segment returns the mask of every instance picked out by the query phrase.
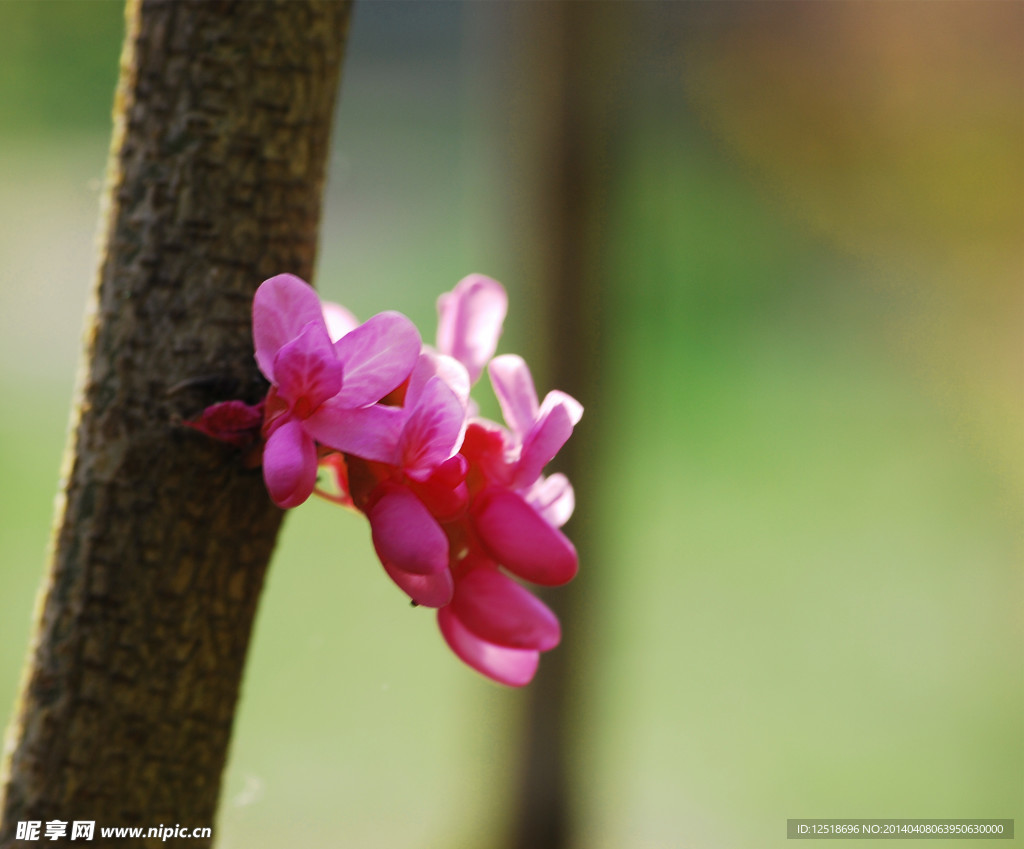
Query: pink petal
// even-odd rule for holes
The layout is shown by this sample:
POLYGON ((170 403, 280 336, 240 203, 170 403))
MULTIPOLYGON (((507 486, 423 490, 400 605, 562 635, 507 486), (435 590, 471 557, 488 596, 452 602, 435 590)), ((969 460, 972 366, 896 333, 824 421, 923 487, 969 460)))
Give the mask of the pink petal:
POLYGON ((273 369, 279 395, 288 401, 297 416, 303 419, 324 402, 337 394, 343 383, 342 365, 337 359, 325 326, 320 322, 310 321, 299 334, 280 349, 274 358, 273 369))
POLYGON ((465 481, 468 466, 463 456, 455 455, 436 466, 425 480, 410 479, 409 487, 425 505, 434 517, 443 522, 455 520, 462 515, 468 502, 468 488, 465 481))
POLYGON ((346 407, 361 407, 378 401, 398 386, 410 375, 419 355, 421 343, 418 331, 409 319, 397 312, 385 312, 374 316, 336 342, 335 348, 344 368, 344 380, 339 398, 346 407))
POLYGON ((500 283, 483 275, 474 274, 461 279, 452 292, 441 295, 438 301, 439 318, 437 336, 437 347, 440 352, 452 356, 466 367, 471 381, 475 383, 483 369, 495 352, 507 311, 507 294, 500 283))
POLYGON ((575 506, 574 491, 567 477, 559 472, 548 477, 539 479, 525 495, 526 500, 548 523, 556 527, 560 527, 566 523, 571 516, 575 506))
POLYGON ((304 502, 312 493, 316 483, 317 455, 314 441, 305 432, 300 422, 290 418, 282 424, 268 437, 263 454, 263 473, 268 492, 275 503, 284 508, 294 507, 304 502))
POLYGON ((463 365, 452 357, 424 348, 421 352, 409 380, 404 403, 407 408, 415 405, 426 384, 434 377, 440 377, 456 395, 465 407, 469 404, 470 382, 468 373, 463 365))
POLYGON ((536 424, 526 433, 521 450, 519 462, 515 473, 514 484, 517 488, 531 485, 539 477, 544 466, 551 461, 571 435, 573 428, 569 413, 560 405, 546 412, 536 424))
POLYGON ((499 683, 515 687, 527 685, 533 678, 539 663, 539 651, 500 647, 480 639, 467 630, 461 623, 450 606, 438 610, 438 622, 441 632, 449 646, 462 661, 479 672, 499 683))
POLYGON ((438 608, 445 606, 451 601, 454 589, 454 583, 450 569, 446 569, 442 571, 427 575, 417 574, 399 569, 386 562, 382 562, 384 569, 392 579, 414 602, 425 607, 438 608))
POLYGON ((492 360, 488 366, 488 370, 493 387, 506 422, 511 430, 521 437, 532 427, 537 418, 539 407, 536 393, 531 375, 525 361, 517 355, 502 355, 492 360))
POLYGON ((281 348, 297 336, 310 321, 323 322, 320 301, 314 289, 295 275, 289 274, 280 274, 263 282, 255 293, 253 303, 253 334, 256 359, 260 369, 267 378, 273 382, 275 378, 273 370, 274 357, 281 348))
POLYGON ((557 407, 565 409, 574 427, 582 419, 583 407, 576 399, 564 392, 557 390, 553 390, 547 393, 540 406, 537 418, 543 417, 547 411, 557 407))
POLYGON ((405 418, 404 412, 399 408, 379 405, 350 409, 342 405, 338 395, 323 404, 304 422, 307 432, 325 446, 369 460, 393 464, 397 458, 399 442, 405 418))
POLYGON ((254 406, 239 400, 231 400, 214 404, 206 408, 198 419, 181 423, 213 438, 240 447, 246 447, 253 444, 259 439, 264 417, 264 401, 254 406))
POLYGON ((460 452, 466 458, 470 465, 478 467, 488 482, 502 486, 510 484, 518 458, 515 450, 514 437, 502 427, 485 419, 474 419, 467 426, 460 452))
POLYGON ((438 377, 434 377, 427 383, 407 420, 403 430, 399 449, 403 467, 410 476, 422 480, 429 477, 435 467, 454 455, 461 443, 466 421, 465 408, 449 387, 438 377))
POLYGON ((476 568, 462 575, 457 582, 452 603, 453 610, 464 627, 479 638, 503 647, 544 651, 555 647, 561 639, 560 625, 554 613, 528 590, 496 569, 490 568, 476 568))
POLYGON ((322 302, 322 312, 325 323, 332 342, 337 341, 360 324, 358 320, 347 308, 333 302, 322 302))
POLYGON ((368 513, 374 546, 382 562, 402 571, 423 575, 435 574, 448 569, 449 547, 447 536, 423 504, 410 492, 404 488, 394 487, 376 502, 368 513))
POLYGON ((478 533, 496 561, 518 576, 534 583, 553 586, 566 583, 574 577, 578 569, 578 558, 574 546, 559 530, 548 523, 518 494, 494 487, 478 495, 473 508, 473 515, 478 533))

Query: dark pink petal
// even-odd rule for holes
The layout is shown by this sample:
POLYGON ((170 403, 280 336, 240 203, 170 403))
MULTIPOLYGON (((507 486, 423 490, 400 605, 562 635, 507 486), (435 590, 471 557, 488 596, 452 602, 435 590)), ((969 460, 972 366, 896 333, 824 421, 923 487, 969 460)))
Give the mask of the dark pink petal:
POLYGON ((568 411, 559 406, 547 411, 534 426, 527 432, 522 445, 519 462, 515 473, 514 484, 517 488, 529 486, 538 479, 544 466, 551 461, 572 434, 573 426, 568 411))
POLYGON ((263 454, 263 473, 268 492, 275 503, 284 508, 294 507, 304 502, 312 493, 316 483, 317 455, 314 441, 305 433, 301 423, 294 419, 288 419, 268 437, 263 454))
POLYGON ((314 289, 295 275, 289 274, 280 274, 263 282, 255 293, 253 303, 253 334, 256 360, 263 374, 272 382, 276 379, 273 370, 274 358, 279 350, 298 335, 311 320, 323 323, 320 301, 314 289))
POLYGON ((322 302, 322 312, 332 343, 337 341, 360 324, 358 320, 347 308, 333 302, 322 302))
POLYGON ((382 562, 402 571, 423 575, 435 574, 448 569, 449 547, 447 536, 423 504, 409 491, 400 487, 394 487, 378 500, 368 512, 374 546, 382 562))
POLYGON ((442 522, 455 520, 463 514, 468 501, 468 488, 465 481, 468 466, 463 456, 455 455, 438 465, 425 480, 421 481, 411 478, 409 482, 410 488, 424 504, 435 518, 442 522))
POLYGON ((384 569, 392 579, 414 602, 425 607, 438 608, 445 606, 451 601, 454 589, 454 583, 450 569, 427 575, 417 574, 399 569, 386 562, 382 562, 384 569))
POLYGON ((505 420, 511 430, 522 438, 533 425, 538 415, 539 406, 533 380, 525 361, 517 355, 503 355, 493 359, 488 366, 488 372, 505 420))
POLYGON ((449 458, 437 466, 426 483, 451 489, 465 482, 467 464, 464 457, 458 454, 449 458))
POLYGON ((353 409, 342 406, 340 399, 337 395, 320 406, 304 423, 307 431, 319 442, 328 447, 372 461, 391 463, 396 461, 399 443, 405 416, 400 408, 377 405, 353 409))
POLYGON ((560 625, 554 613, 528 590, 495 568, 476 568, 462 575, 457 581, 452 604, 453 610, 466 629, 483 640, 503 647, 544 651, 555 647, 561 639, 560 625))
POLYGON ((438 610, 438 622, 441 632, 449 646, 462 661, 482 674, 502 684, 517 687, 527 685, 533 678, 539 663, 539 651, 500 647, 480 639, 467 630, 449 605, 438 610))
POLYGON ((483 275, 474 274, 461 279, 452 292, 441 295, 438 301, 438 315, 437 348, 442 353, 452 356, 466 367, 472 383, 476 381, 488 361, 494 354, 507 310, 507 294, 500 283, 483 275))
POLYGON ((553 586, 566 583, 574 577, 578 569, 578 558, 574 546, 559 530, 548 523, 519 494, 497 488, 490 488, 477 497, 473 512, 476 528, 482 540, 496 561, 518 576, 534 583, 553 586))
POLYGON ((342 385, 342 366, 336 356, 325 326, 321 323, 311 321, 302 330, 299 335, 284 345, 274 358, 273 369, 279 395, 288 402, 294 414, 300 418, 305 418, 325 401, 337 394, 342 385))
POLYGON ((238 447, 246 447, 253 444, 259 439, 264 416, 264 402, 254 405, 249 405, 239 400, 232 400, 211 405, 204 410, 198 419, 181 423, 211 437, 238 447))
POLYGON ((572 515, 575 506, 574 491, 567 477, 559 472, 550 476, 538 480, 525 495, 526 500, 548 523, 557 527, 564 525, 572 515))
POLYGON ((427 479, 436 467, 455 454, 461 444, 466 422, 466 409, 453 392, 441 378, 435 377, 430 379, 421 393, 404 426, 400 444, 401 465, 410 476, 419 480, 427 479))
POLYGON ((467 460, 471 466, 475 466, 483 475, 488 483, 504 486, 510 484, 518 458, 515 452, 514 437, 502 427, 484 419, 474 419, 467 427, 460 452, 467 460))
POLYGON ((361 407, 378 401, 402 383, 411 373, 419 355, 421 344, 419 333, 408 318, 398 312, 385 312, 374 316, 348 333, 335 343, 336 352, 344 367, 344 380, 339 399, 346 407, 361 407))

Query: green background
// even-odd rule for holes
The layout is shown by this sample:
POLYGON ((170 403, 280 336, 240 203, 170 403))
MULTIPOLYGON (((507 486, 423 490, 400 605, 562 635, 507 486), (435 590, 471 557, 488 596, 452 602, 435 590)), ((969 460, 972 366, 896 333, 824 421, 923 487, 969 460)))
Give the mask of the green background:
MULTIPOLYGON (((787 817, 1024 817, 1021 321, 1024 248, 1024 3, 940 4, 724 4, 638 4, 631 63, 617 81, 630 92, 602 193, 608 225, 598 304, 604 368, 579 434, 593 441, 591 515, 572 520, 569 536, 591 532, 573 643, 563 645, 571 672, 574 801, 581 848, 784 847, 787 817)), ((304 505, 288 518, 259 614, 215 836, 220 846, 492 847, 511 817, 526 695, 488 684, 447 652, 428 610, 412 610, 376 564, 364 519, 321 502, 304 505)), ((517 57, 502 21, 512 4, 367 3, 358 8, 350 37, 324 220, 318 287, 363 317, 386 308, 405 311, 432 337, 435 297, 472 270, 497 276, 511 291, 510 315, 500 351, 526 354, 545 383, 543 326, 558 332, 560 316, 538 316, 537 258, 523 241, 522 161, 506 110, 519 108, 493 55, 517 57)), ((81 336, 123 19, 114 2, 0 2, 0 625, 0 722, 14 702, 43 566, 81 336)))

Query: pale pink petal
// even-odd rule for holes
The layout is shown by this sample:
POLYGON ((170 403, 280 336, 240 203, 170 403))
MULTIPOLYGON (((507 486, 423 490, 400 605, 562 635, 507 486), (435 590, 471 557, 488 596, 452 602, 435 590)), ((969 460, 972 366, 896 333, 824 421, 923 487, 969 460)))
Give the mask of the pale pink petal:
POLYGON ((456 395, 465 407, 469 404, 470 382, 468 373, 463 365, 453 358, 424 347, 411 374, 404 402, 404 407, 411 408, 416 404, 423 389, 427 382, 434 377, 440 377, 456 395))
POLYGON ((557 473, 538 480, 525 495, 526 500, 549 524, 560 527, 566 523, 573 513, 575 505, 574 491, 567 477, 561 473, 557 473))
POLYGON ((461 279, 452 292, 441 295, 438 301, 438 314, 437 349, 455 358, 465 366, 472 382, 476 381, 488 361, 494 354, 507 310, 507 294, 500 283, 484 275, 474 274, 461 279))
POLYGON ((465 409, 453 392, 441 378, 433 377, 427 384, 409 415, 402 433, 400 448, 401 465, 411 477, 422 480, 429 476, 433 469, 455 454, 462 440, 466 419, 465 409))
POLYGON ((478 638, 465 628, 452 610, 453 606, 449 605, 438 610, 438 623, 443 636, 451 649, 461 660, 474 669, 495 681, 510 686, 519 687, 528 684, 535 675, 539 662, 539 651, 533 650, 508 648, 495 645, 478 638))
POLYGON ((506 422, 511 430, 521 437, 525 435, 537 418, 539 406, 531 374, 524 360, 516 355, 503 355, 493 359, 487 367, 493 387, 506 422))
POLYGON ((416 574, 399 569, 386 562, 382 562, 384 569, 392 579, 414 602, 425 607, 438 608, 445 606, 451 601, 454 589, 454 583, 451 572, 448 568, 429 575, 416 574))
POLYGON ((566 583, 574 577, 578 569, 578 558, 574 546, 559 530, 548 523, 519 494, 492 487, 478 496, 473 507, 475 526, 482 540, 496 561, 518 576, 534 583, 553 586, 566 583))
POLYGON ((304 502, 312 493, 316 483, 317 461, 316 447, 312 439, 304 431, 301 423, 293 418, 282 423, 268 438, 263 453, 263 473, 268 492, 275 503, 284 508, 294 507, 304 502))
POLYGON ((297 336, 280 348, 272 364, 279 395, 289 403, 296 415, 303 419, 325 401, 337 394, 342 385, 342 366, 336 356, 325 326, 321 323, 310 321, 297 336))
POLYGON ((374 316, 336 342, 335 348, 344 368, 344 379, 339 399, 346 407, 361 407, 378 401, 402 383, 410 374, 418 358, 421 346, 419 333, 408 318, 398 312, 385 312, 374 316))
POLYGON ((280 274, 263 282, 255 293, 253 303, 253 338, 257 363, 265 376, 273 382, 275 378, 273 370, 274 357, 281 348, 297 336, 310 321, 323 322, 320 301, 314 289, 295 275, 289 274, 280 274))
POLYGON ((333 302, 322 302, 322 309, 323 316, 332 342, 337 341, 360 324, 358 320, 347 308, 333 302))
POLYGON ((397 458, 399 442, 406 414, 399 408, 377 405, 352 409, 343 406, 337 395, 323 404, 304 421, 306 429, 317 441, 330 448, 357 456, 367 460, 389 463, 394 463, 397 458))
POLYGON ((423 504, 410 491, 396 486, 376 502, 368 513, 374 546, 382 562, 402 571, 423 575, 435 574, 448 569, 449 547, 447 536, 423 504))
POLYGON ((574 426, 582 419, 583 407, 576 399, 564 392, 557 390, 553 390, 547 393, 540 406, 537 418, 543 417, 548 410, 559 407, 565 410, 574 426))
POLYGON ((529 486, 536 481, 545 465, 553 459, 572 433, 573 427, 569 414, 563 406, 557 406, 547 411, 540 419, 526 434, 522 445, 519 462, 515 475, 514 484, 517 488, 529 486))
POLYGON ((457 581, 452 602, 453 611, 466 629, 483 640, 503 647, 544 651, 554 648, 561 639, 560 625, 554 613, 528 590, 495 568, 476 568, 462 575, 457 581))

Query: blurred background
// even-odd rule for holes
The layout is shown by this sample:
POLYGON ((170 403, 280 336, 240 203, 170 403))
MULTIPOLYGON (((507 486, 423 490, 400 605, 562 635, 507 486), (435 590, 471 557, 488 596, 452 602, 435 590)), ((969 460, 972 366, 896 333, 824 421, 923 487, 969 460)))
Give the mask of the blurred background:
MULTIPOLYGON (((325 210, 317 286, 364 318, 385 308, 404 311, 432 338, 435 297, 470 271, 489 273, 509 287, 512 305, 500 351, 526 355, 540 386, 574 393, 588 408, 567 457, 579 497, 568 531, 583 555, 579 579, 555 594, 567 635, 527 691, 509 691, 475 676, 447 651, 428 610, 412 609, 376 563, 365 520, 324 503, 308 503, 289 516, 261 606, 215 835, 221 848, 334 845, 417 849, 532 845, 523 824, 546 816, 560 822, 550 845, 611 849, 782 847, 791 817, 1024 817, 1024 461, 1021 335, 1024 301, 1024 3, 406 3, 357 3, 346 61, 325 210)), ((0 715, 12 711, 45 555, 88 289, 123 21, 120 2, 0 2, 0 715)))

